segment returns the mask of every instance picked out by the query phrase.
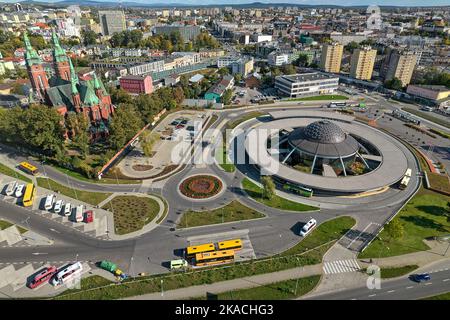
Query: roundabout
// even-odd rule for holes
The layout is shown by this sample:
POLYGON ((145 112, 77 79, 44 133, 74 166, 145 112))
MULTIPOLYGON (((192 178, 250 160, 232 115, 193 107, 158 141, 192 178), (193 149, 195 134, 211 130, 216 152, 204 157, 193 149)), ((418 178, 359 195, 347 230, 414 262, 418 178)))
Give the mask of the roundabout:
POLYGON ((198 175, 194 175, 186 178, 179 184, 178 189, 180 194, 187 198, 198 200, 206 199, 210 199, 219 195, 224 189, 224 185, 223 181, 219 178, 215 176, 206 174, 200 174, 198 175))

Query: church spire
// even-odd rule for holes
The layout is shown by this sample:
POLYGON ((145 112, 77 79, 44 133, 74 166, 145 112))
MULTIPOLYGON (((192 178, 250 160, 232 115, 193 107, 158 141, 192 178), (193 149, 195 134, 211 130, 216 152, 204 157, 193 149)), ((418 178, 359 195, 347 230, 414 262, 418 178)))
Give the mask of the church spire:
POLYGON ((76 75, 75 70, 71 59, 69 56, 69 62, 71 78, 71 82, 74 83, 79 84, 79 82, 77 74, 76 75))

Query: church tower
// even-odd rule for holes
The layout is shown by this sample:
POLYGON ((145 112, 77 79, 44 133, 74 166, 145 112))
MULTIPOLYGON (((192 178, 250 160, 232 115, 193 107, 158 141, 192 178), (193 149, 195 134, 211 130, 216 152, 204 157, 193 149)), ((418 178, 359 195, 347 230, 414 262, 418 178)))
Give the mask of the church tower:
POLYGON ((71 80, 70 66, 68 58, 64 49, 60 45, 59 40, 54 30, 52 33, 53 53, 53 59, 54 67, 56 74, 57 78, 70 82, 71 80))
POLYGON ((25 31, 24 36, 25 49, 26 49, 25 55, 27 71, 34 91, 41 100, 44 101, 46 97, 45 91, 49 86, 47 75, 44 69, 42 61, 40 57, 37 53, 35 49, 33 49, 30 42, 26 32, 25 31))

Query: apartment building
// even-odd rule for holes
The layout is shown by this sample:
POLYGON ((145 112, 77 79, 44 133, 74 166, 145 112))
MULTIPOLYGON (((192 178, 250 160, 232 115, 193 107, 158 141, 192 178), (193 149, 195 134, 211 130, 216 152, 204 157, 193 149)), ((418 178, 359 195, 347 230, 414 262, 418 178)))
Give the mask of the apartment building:
POLYGON ((362 47, 364 48, 354 50, 351 58, 350 67, 350 76, 357 79, 367 80, 371 79, 377 53, 378 52, 370 47, 362 47))
POLYGON ((323 70, 327 72, 338 73, 340 72, 341 63, 343 52, 343 45, 339 43, 335 42, 330 44, 324 44, 322 48, 322 52, 321 56, 320 67, 323 70))
POLYGON ((124 31, 126 29, 125 18, 123 11, 99 11, 99 17, 102 33, 105 36, 111 36, 115 33, 124 31))
POLYGON ((403 86, 405 86, 409 84, 411 80, 414 69, 417 63, 418 58, 417 55, 410 51, 401 51, 397 49, 388 48, 386 52, 386 56, 382 67, 381 74, 385 81, 397 78, 401 81, 403 86))

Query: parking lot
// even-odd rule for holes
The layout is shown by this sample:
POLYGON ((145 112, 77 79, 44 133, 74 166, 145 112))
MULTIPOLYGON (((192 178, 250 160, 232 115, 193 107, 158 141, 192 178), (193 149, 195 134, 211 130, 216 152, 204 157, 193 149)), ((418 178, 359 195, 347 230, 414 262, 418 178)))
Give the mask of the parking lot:
POLYGON ((273 100, 274 101, 280 100, 280 97, 278 96, 275 88, 269 88, 265 90, 261 90, 243 87, 236 86, 233 90, 233 95, 232 104, 238 106, 256 104, 260 102, 273 100))
POLYGON ((151 157, 145 156, 141 143, 138 143, 132 151, 117 165, 123 174, 132 178, 146 178, 161 174, 167 167, 176 165, 174 157, 174 148, 179 148, 180 152, 190 147, 192 139, 196 133, 200 130, 206 118, 205 112, 187 111, 185 112, 179 112, 169 115, 158 124, 149 135, 154 135, 156 140, 152 147, 151 157))
MULTIPOLYGON (((60 194, 55 194, 48 190, 37 188, 33 204, 25 208, 36 214, 84 233, 92 237, 104 237, 108 232, 107 211, 86 206, 85 204, 60 194), (53 195, 53 200, 50 202, 46 201, 49 195, 53 195)), ((0 176, 0 182, 2 187, 0 200, 21 206, 23 206, 23 194, 16 194, 15 191, 10 194, 6 194, 9 185, 15 182, 13 178, 4 178, 0 176)), ((14 189, 18 189, 18 186, 25 185, 23 182, 17 182, 14 189)))

